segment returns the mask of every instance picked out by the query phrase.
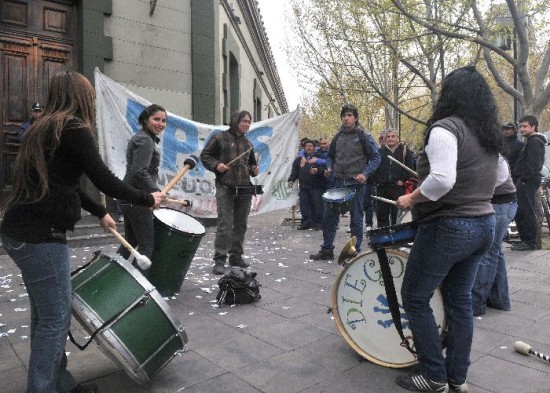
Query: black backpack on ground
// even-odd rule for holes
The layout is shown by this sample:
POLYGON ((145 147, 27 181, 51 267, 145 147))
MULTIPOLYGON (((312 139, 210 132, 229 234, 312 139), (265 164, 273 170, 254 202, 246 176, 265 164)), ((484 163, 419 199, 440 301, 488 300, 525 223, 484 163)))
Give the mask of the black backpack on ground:
POLYGON ((250 273, 240 268, 234 267, 218 281, 219 291, 216 298, 220 306, 225 303, 230 305, 235 304, 242 304, 251 303, 260 300, 259 287, 261 286, 255 278, 257 274, 254 272, 250 273))

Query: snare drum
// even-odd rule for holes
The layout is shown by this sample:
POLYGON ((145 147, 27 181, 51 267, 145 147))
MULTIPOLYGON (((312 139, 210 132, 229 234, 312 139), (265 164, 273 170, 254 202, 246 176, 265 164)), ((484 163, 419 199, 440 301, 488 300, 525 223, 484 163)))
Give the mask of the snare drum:
POLYGON ((329 204, 332 209, 337 210, 341 213, 344 213, 351 210, 352 205, 354 202, 355 190, 351 190, 347 188, 334 188, 326 191, 322 196, 323 200, 329 204))
POLYGON ((179 291, 201 240, 206 231, 204 226, 194 218, 180 211, 168 208, 160 208, 154 212, 154 236, 155 242, 153 254, 151 258, 152 264, 147 277, 162 296, 170 296, 179 291))
MULTIPOLYGON (((394 325, 389 307, 377 253, 372 251, 360 255, 347 264, 336 280, 332 294, 332 308, 338 329, 344 338, 353 349, 362 356, 372 362, 386 367, 397 368, 402 368, 411 366, 417 362, 415 358, 401 343, 401 339, 397 330, 394 325)), ((402 304, 401 295, 402 282, 409 253, 406 249, 386 249, 399 305, 402 304)), ((430 302, 440 334, 445 328, 445 317, 442 297, 438 288, 430 302)), ((406 338, 412 336, 407 315, 400 305, 403 331, 406 338)))
POLYGON ((374 249, 386 247, 399 247, 413 241, 417 232, 417 226, 411 222, 371 230, 366 233, 369 239, 369 245, 374 249))
POLYGON ((139 272, 120 256, 109 256, 102 254, 85 269, 80 271, 72 277, 72 313, 88 333, 92 334, 99 329, 101 325, 111 320, 95 337, 101 350, 112 360, 122 368, 129 377, 139 384, 146 384, 180 351, 184 350, 187 338, 183 327, 158 292, 139 272))

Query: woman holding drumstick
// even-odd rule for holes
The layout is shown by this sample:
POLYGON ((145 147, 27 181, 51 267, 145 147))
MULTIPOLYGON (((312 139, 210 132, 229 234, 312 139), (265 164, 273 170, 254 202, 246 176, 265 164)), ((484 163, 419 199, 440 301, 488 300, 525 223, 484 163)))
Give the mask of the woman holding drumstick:
POLYGON ((80 218, 82 207, 100 219, 100 225, 106 229, 116 228, 115 222, 102 206, 96 203, 79 188, 79 181, 82 174, 86 174, 98 189, 112 197, 128 200, 136 204, 158 208, 166 195, 159 192, 152 194, 129 187, 115 176, 102 161, 93 136, 94 120, 94 90, 89 81, 82 75, 76 72, 62 72, 53 76, 50 82, 47 101, 42 115, 27 132, 15 164, 13 190, 3 204, 5 213, 0 230, 3 247, 20 269, 29 297, 31 312, 31 354, 29 363, 27 392, 39 393, 64 392, 97 392, 97 386, 78 385, 66 367, 65 345, 71 320, 71 292, 69 251, 65 236, 66 230, 71 230, 80 218))
POLYGON ((506 179, 506 169, 499 167, 499 151, 502 143, 495 101, 489 86, 480 73, 473 67, 462 67, 450 73, 443 81, 439 99, 427 124, 423 148, 417 163, 418 176, 421 184, 414 192, 397 198, 397 208, 412 209, 413 221, 418 222, 418 230, 408 260, 401 290, 404 309, 408 316, 420 367, 419 374, 398 376, 397 384, 409 390, 427 392, 468 391, 466 382, 473 332, 473 324, 471 291, 480 261, 490 246, 494 235, 495 216, 491 201, 495 186, 506 179), (441 288, 447 320, 446 355, 442 354, 442 344, 429 302, 437 286, 441 288))
MULTIPOLYGON (((141 128, 128 142, 126 154, 126 172, 124 181, 133 187, 150 193, 161 191, 157 184, 160 159, 160 154, 156 146, 160 141, 159 137, 166 127, 167 113, 161 105, 153 104, 145 108, 137 118, 141 128)), ((135 206, 128 203, 123 205, 125 237, 129 244, 138 249, 139 253, 150 259, 154 249, 154 234, 153 213, 149 208, 142 206, 135 206)), ((130 256, 130 251, 122 245, 117 252, 127 260, 130 256)), ((142 270, 135 262, 136 269, 142 270)))

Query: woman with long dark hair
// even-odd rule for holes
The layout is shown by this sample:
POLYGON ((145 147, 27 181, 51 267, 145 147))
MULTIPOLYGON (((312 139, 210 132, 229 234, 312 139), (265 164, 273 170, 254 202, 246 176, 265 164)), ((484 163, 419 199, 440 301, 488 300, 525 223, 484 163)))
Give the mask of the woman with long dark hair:
POLYGON ((491 90, 481 74, 473 67, 463 67, 452 72, 444 79, 439 99, 427 126, 423 148, 416 165, 421 184, 415 191, 398 199, 397 206, 402 209, 412 209, 413 220, 418 223, 418 231, 410 253, 401 291, 403 306, 408 316, 420 367, 419 374, 399 376, 395 382, 408 390, 430 392, 467 391, 466 379, 473 333, 473 323, 471 291, 479 262, 490 246, 494 234, 495 218, 491 200, 496 183, 504 181, 506 169, 499 168, 498 159, 501 143, 500 126, 497 120, 497 109, 491 90), (429 303, 437 287, 441 288, 447 320, 446 357, 442 355, 442 345, 437 326, 429 303))
POLYGON ((86 174, 98 189, 110 196, 131 201, 136 204, 158 208, 165 196, 161 193, 147 193, 128 186, 116 177, 105 165, 100 156, 92 133, 94 128, 94 91, 89 81, 82 75, 76 72, 62 72, 53 76, 50 82, 47 101, 42 115, 27 132, 16 160, 13 190, 2 205, 5 212, 0 230, 3 247, 19 268, 29 296, 31 312, 31 351, 28 373, 27 393, 76 392, 96 392, 97 386, 78 385, 66 367, 65 345, 71 320, 71 291, 69 250, 65 236, 66 230, 73 230, 75 223, 81 218, 81 207, 98 217, 103 228, 116 228, 115 222, 103 207, 95 202, 78 187, 81 174, 86 174))
MULTIPOLYGON (((160 154, 156 146, 160 141, 159 137, 166 127, 167 113, 163 107, 157 104, 151 104, 140 113, 138 120, 141 128, 128 142, 126 153, 126 172, 124 181, 133 187, 148 192, 155 192, 160 191, 158 184, 158 175, 160 160, 160 154)), ((124 216, 125 239, 133 246, 137 247, 140 253, 150 259, 154 249, 154 233, 153 214, 151 210, 143 206, 135 206, 129 203, 124 203, 122 209, 124 216)), ((126 260, 130 257, 130 253, 126 247, 121 246, 118 251, 126 260)), ((135 267, 141 270, 140 266, 135 267)))

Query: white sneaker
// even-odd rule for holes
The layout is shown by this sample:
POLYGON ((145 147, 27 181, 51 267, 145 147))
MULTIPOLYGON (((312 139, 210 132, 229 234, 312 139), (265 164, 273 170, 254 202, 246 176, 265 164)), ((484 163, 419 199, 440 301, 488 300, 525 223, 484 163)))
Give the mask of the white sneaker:
POLYGON ((372 226, 366 226, 366 231, 368 231, 372 230, 372 226))

